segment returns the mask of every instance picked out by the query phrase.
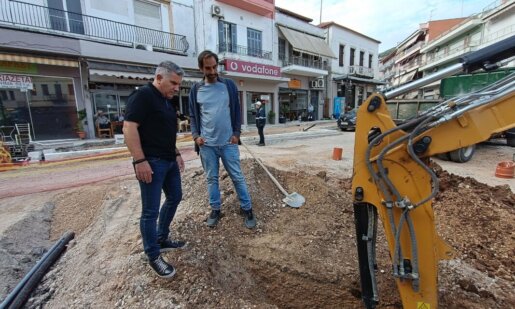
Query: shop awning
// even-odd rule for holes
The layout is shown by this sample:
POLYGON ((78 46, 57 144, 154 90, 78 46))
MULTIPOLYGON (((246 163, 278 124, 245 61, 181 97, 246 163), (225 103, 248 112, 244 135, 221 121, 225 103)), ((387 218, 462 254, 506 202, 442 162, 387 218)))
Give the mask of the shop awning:
POLYGON ((71 60, 55 58, 51 58, 35 56, 26 55, 6 54, 0 54, 0 61, 7 61, 27 63, 31 63, 47 65, 61 66, 70 67, 78 67, 78 60, 71 60))
POLYGON ((400 82, 401 85, 409 82, 412 81, 412 80, 414 76, 417 72, 417 70, 415 70, 413 71, 408 73, 402 76, 401 75, 400 82))
POLYGON ((292 46, 294 50, 305 53, 332 58, 336 58, 326 41, 321 38, 288 28, 282 26, 278 26, 278 27, 286 39, 292 46))
POLYGON ((90 76, 103 76, 120 78, 135 79, 148 80, 153 79, 154 75, 153 74, 149 74, 130 72, 116 71, 106 70, 90 69, 90 76))

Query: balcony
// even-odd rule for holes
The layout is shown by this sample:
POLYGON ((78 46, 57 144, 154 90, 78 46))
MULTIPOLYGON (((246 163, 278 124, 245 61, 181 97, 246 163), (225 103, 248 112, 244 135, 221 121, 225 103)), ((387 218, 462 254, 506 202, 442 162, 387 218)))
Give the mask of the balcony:
POLYGON ((363 76, 366 77, 374 77, 374 73, 372 68, 368 68, 363 66, 355 65, 353 65, 349 67, 349 75, 363 76))
POLYGON ((268 17, 273 18, 275 10, 275 5, 273 0, 216 0, 219 2, 227 4, 255 14, 268 17))
POLYGON ((453 60, 466 53, 476 50, 478 45, 480 45, 478 41, 473 41, 468 44, 451 49, 446 49, 442 52, 437 52, 431 53, 427 55, 427 59, 425 63, 421 63, 421 70, 426 70, 439 65, 453 60))
POLYGON ((425 42, 421 41, 418 42, 409 48, 399 53, 396 57, 395 63, 398 63, 405 59, 409 56, 413 54, 414 54, 415 51, 418 51, 425 46, 425 42))
POLYGON ((315 59, 292 55, 287 58, 285 57, 280 57, 280 61, 282 64, 282 73, 301 75, 301 76, 316 77, 328 74, 328 68, 327 61, 322 60, 322 58, 315 59))
POLYGON ((52 8, 16 1, 0 0, 0 27, 21 28, 37 32, 50 33, 68 37, 104 42, 117 45, 133 47, 137 45, 142 45, 148 50, 157 50, 169 53, 180 54, 184 55, 188 49, 189 45, 185 36, 175 34, 114 21, 52 8))
POLYGON ((268 51, 265 51, 261 49, 249 48, 245 46, 226 44, 220 44, 222 45, 217 45, 217 47, 218 53, 222 54, 226 53, 242 55, 247 56, 264 59, 271 60, 272 58, 272 52, 268 51))

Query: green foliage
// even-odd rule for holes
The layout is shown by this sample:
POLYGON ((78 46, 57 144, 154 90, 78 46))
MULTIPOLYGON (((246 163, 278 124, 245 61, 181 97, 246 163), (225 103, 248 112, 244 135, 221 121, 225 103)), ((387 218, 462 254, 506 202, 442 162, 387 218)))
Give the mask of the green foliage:
POLYGON ((86 110, 84 109, 77 111, 78 120, 76 126, 76 131, 84 131, 84 120, 86 117, 86 110))
POLYGON ((270 124, 274 123, 276 113, 272 110, 271 109, 268 113, 268 121, 270 124))

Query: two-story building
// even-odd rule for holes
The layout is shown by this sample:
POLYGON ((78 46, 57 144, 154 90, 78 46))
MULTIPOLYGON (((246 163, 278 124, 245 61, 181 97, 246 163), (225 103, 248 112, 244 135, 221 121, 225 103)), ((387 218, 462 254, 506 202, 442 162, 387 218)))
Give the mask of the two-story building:
POLYGON ((63 0, 50 0, 20 1, 0 0, 0 121, 1 126, 11 126, 17 123, 30 123, 33 140, 74 138, 78 111, 87 110, 86 126, 89 138, 95 137, 94 114, 101 109, 114 121, 124 110, 126 99, 134 88, 151 80, 156 64, 164 60, 172 60, 186 69, 185 83, 199 80, 194 57, 194 20, 181 19, 181 23, 172 23, 180 16, 188 15, 193 16, 193 7, 189 1, 173 1, 173 8, 170 0, 126 0, 112 1, 90 0, 75 1, 63 0))
POLYGON ((328 79, 328 99, 330 99, 326 113, 329 116, 337 117, 346 110, 350 110, 360 105, 375 90, 377 86, 384 84, 375 78, 378 74, 378 48, 380 41, 333 22, 320 23, 319 27, 325 30, 326 34, 326 39, 329 43, 331 49, 338 55, 335 60, 330 63, 330 73, 328 79))

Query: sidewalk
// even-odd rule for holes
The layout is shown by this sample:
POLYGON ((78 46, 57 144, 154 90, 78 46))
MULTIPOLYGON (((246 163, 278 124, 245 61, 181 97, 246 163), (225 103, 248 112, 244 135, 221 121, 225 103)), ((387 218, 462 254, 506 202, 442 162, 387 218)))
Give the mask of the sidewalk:
MULTIPOLYGON (((35 151, 29 153, 32 162, 38 162, 44 153, 45 160, 50 161, 60 160, 88 156, 92 156, 115 152, 116 153, 127 149, 123 141, 123 135, 116 135, 115 138, 107 139, 90 139, 84 140, 76 139, 54 140, 34 142, 35 147, 35 151)), ((267 144, 275 144, 288 139, 296 139, 309 138, 317 136, 326 136, 339 134, 334 120, 318 120, 320 121, 303 122, 293 121, 283 124, 265 125, 265 139, 267 144)), ((242 126, 241 140, 245 143, 253 144, 258 142, 259 138, 257 128, 253 125, 242 126)), ((177 148, 193 148, 191 133, 178 133, 177 140, 177 148)))

